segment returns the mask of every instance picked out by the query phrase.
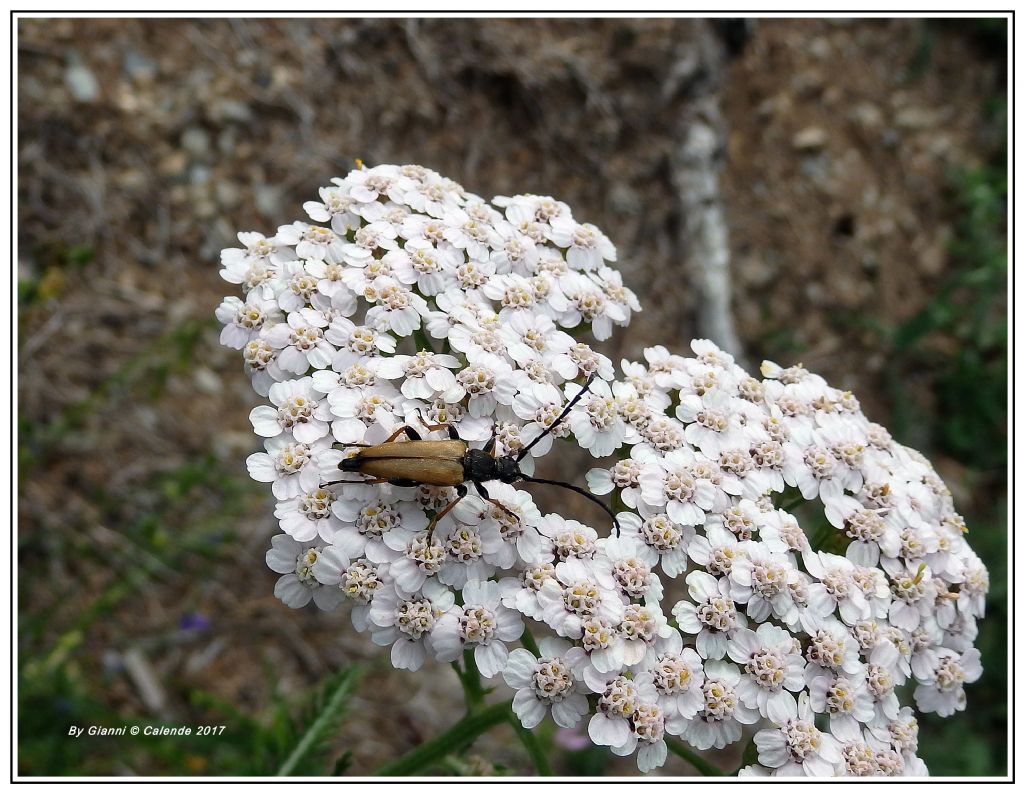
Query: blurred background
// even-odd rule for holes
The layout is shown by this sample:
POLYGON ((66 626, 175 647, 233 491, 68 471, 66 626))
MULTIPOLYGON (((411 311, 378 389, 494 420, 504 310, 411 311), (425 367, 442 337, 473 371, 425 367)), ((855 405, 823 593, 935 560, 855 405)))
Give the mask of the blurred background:
MULTIPOLYGON (((459 682, 447 667, 414 674, 391 670, 386 653, 352 630, 347 612, 291 611, 276 601, 263 557, 275 523, 269 489, 247 479, 244 458, 259 446, 246 417, 257 401, 235 352, 219 347, 213 308, 235 289, 218 278, 218 253, 241 229, 267 232, 302 216, 301 203, 360 158, 369 164, 417 162, 435 169, 484 196, 522 192, 553 194, 614 239, 625 280, 646 309, 604 349, 615 359, 659 342, 683 350, 694 335, 712 335, 755 365, 763 358, 805 365, 858 395, 868 415, 929 457, 952 490, 991 575, 989 610, 978 639, 986 674, 968 689, 968 711, 946 720, 924 716, 919 750, 933 774, 1006 774, 1007 154, 1005 20, 22 20, 18 22, 19 260, 19 773, 24 774, 273 774, 336 689, 338 672, 358 662, 365 672, 336 727, 295 773, 367 772, 438 732, 461 712, 459 682), (222 737, 156 738, 66 737, 71 724, 224 724, 222 737)), ((441 771, 525 771, 530 765, 509 728, 502 726, 441 771)), ((559 746, 556 769, 567 774, 635 773, 635 766, 563 735, 545 735, 559 746)), ((725 770, 738 765, 736 747, 710 756, 725 770)), ((690 773, 684 761, 671 756, 662 774, 690 773)))

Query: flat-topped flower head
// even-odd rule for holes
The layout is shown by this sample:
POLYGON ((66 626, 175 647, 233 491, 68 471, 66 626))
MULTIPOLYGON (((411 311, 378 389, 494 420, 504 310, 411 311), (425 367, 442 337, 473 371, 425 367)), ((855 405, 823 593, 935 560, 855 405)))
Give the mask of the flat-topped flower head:
POLYGON ((353 603, 352 622, 357 631, 364 632, 369 628, 369 612, 375 596, 388 580, 387 565, 374 563, 365 557, 351 561, 337 545, 328 545, 323 548, 316 563, 312 569, 313 574, 317 581, 326 587, 335 587, 340 590, 345 598, 353 603))
POLYGON ((336 532, 342 525, 333 513, 332 506, 337 499, 337 490, 329 487, 320 487, 295 497, 278 503, 275 513, 280 522, 281 529, 294 539, 302 542, 311 541, 319 537, 326 542, 331 542, 336 532))
POLYGON ((216 318, 224 325, 220 337, 221 344, 236 349, 243 349, 246 344, 259 338, 263 328, 279 322, 282 316, 277 304, 273 299, 268 299, 258 290, 251 290, 244 301, 232 296, 226 297, 216 311, 216 318))
POLYGON ((283 500, 297 497, 301 494, 319 488, 321 481, 319 464, 316 459, 318 454, 329 449, 331 440, 324 438, 308 443, 298 442, 287 433, 268 439, 265 443, 266 452, 253 454, 246 460, 250 475, 257 481, 272 483, 272 489, 276 498, 283 500))
POLYGON ((345 608, 399 668, 437 674, 451 661, 472 691, 473 676, 502 677, 515 689, 512 709, 527 730, 545 718, 652 771, 667 758, 666 735, 702 751, 735 743, 756 722, 757 760, 742 775, 921 775, 916 713, 951 715, 965 707, 968 686, 982 674, 976 639, 990 583, 948 489, 927 459, 869 420, 857 398, 798 364, 766 362, 753 373, 709 339, 694 339, 683 354, 655 345, 616 369, 603 342, 642 307, 615 267, 616 249, 600 229, 575 219, 569 206, 547 195, 499 196, 489 202, 426 167, 384 164, 332 179, 303 205, 309 219, 281 225, 273 237, 246 231, 221 256, 222 277, 239 289, 216 308, 223 345, 237 351, 261 401, 249 417, 265 448, 246 460, 251 477, 271 485, 281 534, 273 538, 266 563, 279 575, 274 592, 289 607, 345 608), (584 483, 561 456, 569 443, 590 453, 586 486, 615 516, 615 526, 580 523, 582 500, 565 493, 559 509, 543 515, 515 473, 538 484, 553 476, 576 488, 584 483), (490 454, 504 475, 476 482, 490 454))
POLYGON ((687 575, 686 580, 691 601, 678 601, 671 611, 683 634, 696 634, 696 651, 704 658, 715 660, 725 657, 729 647, 729 641, 733 634, 744 627, 745 619, 737 610, 731 595, 731 589, 728 579, 719 579, 705 572, 697 570, 687 575))
POLYGON ((369 626, 374 644, 391 647, 391 662, 397 668, 415 671, 426 661, 428 650, 432 650, 431 635, 441 617, 454 606, 454 593, 432 578, 425 582, 421 590, 408 595, 393 583, 387 584, 374 596, 369 615, 369 626))
POLYGON ((614 625, 620 622, 624 614, 624 604, 620 595, 609 583, 610 576, 607 571, 603 571, 591 561, 571 556, 556 565, 554 578, 546 579, 538 592, 537 598, 545 622, 559 635, 567 638, 580 639, 583 635, 584 621, 593 618, 605 619, 614 625))
POLYGON ((671 733, 678 735, 699 750, 724 747, 739 740, 743 732, 743 726, 755 723, 760 719, 758 711, 745 705, 736 691, 740 680, 740 671, 735 665, 720 661, 711 661, 704 665, 705 679, 702 688, 702 707, 689 719, 678 718, 669 721, 668 728, 671 733))
POLYGON ((639 552, 651 564, 658 564, 666 575, 673 578, 685 571, 688 563, 688 549, 696 535, 693 527, 675 524, 666 513, 654 514, 644 519, 634 513, 619 513, 618 518, 623 538, 634 537, 641 543, 639 552))
POLYGON ((331 415, 330 406, 323 397, 323 393, 314 388, 312 378, 306 377, 301 379, 275 383, 269 390, 269 398, 275 407, 259 406, 250 413, 250 419, 257 434, 263 437, 275 437, 288 431, 300 443, 313 443, 328 434, 331 415))
POLYGON ((774 775, 821 776, 836 776, 843 759, 841 744, 834 736, 818 729, 815 725, 809 701, 806 697, 802 697, 799 708, 794 704, 778 729, 761 730, 753 736, 758 752, 758 760, 761 765, 774 770, 774 775))
POLYGON ((276 535, 272 540, 272 546, 266 555, 267 567, 281 575, 275 586, 274 595, 290 608, 302 608, 312 600, 319 609, 331 610, 341 602, 343 596, 338 590, 322 586, 315 576, 315 571, 324 548, 320 545, 306 542, 301 543, 286 535, 276 535))
POLYGON ((276 238, 268 238, 257 232, 239 232, 237 236, 244 248, 228 248, 221 251, 220 260, 223 266, 220 275, 226 282, 240 285, 246 293, 256 290, 263 298, 273 298, 274 291, 270 283, 274 276, 275 266, 294 257, 294 253, 276 238))
POLYGON ((505 643, 519 638, 524 628, 520 614, 502 605, 500 587, 495 581, 472 581, 466 583, 462 591, 464 605, 454 607, 440 618, 433 631, 432 642, 437 658, 442 661, 453 661, 460 657, 464 650, 472 650, 478 669, 485 678, 495 677, 505 666, 510 654, 505 643))
POLYGON ((512 650, 502 672, 506 684, 517 691, 512 703, 513 711, 527 730, 536 727, 549 712, 557 725, 567 729, 574 727, 589 710, 589 704, 585 693, 576 677, 574 669, 567 659, 572 646, 569 642, 548 637, 539 642, 540 658, 524 648, 512 650))
POLYGON ((570 267, 582 270, 597 270, 606 261, 615 261, 617 257, 615 247, 598 228, 588 223, 580 224, 564 213, 549 219, 550 230, 546 236, 558 247, 566 249, 566 259, 570 267))
POLYGON ((756 631, 741 629, 733 633, 729 640, 728 656, 742 666, 743 674, 737 690, 744 704, 752 708, 757 708, 761 714, 779 724, 795 708, 796 702, 792 692, 800 692, 805 686, 803 673, 804 665, 800 644, 788 631, 770 624, 761 624, 756 631))
POLYGON ((934 712, 941 716, 948 716, 959 710, 963 710, 966 705, 966 696, 963 689, 964 684, 975 682, 981 675, 980 653, 974 647, 961 654, 941 647, 937 652, 929 681, 915 690, 914 700, 922 712, 934 712))
POLYGON ((668 719, 677 715, 683 719, 691 719, 704 705, 703 689, 704 677, 704 662, 692 648, 682 646, 681 638, 677 632, 665 645, 666 649, 646 659, 643 668, 650 674, 654 685, 658 692, 660 703, 664 706, 668 719))

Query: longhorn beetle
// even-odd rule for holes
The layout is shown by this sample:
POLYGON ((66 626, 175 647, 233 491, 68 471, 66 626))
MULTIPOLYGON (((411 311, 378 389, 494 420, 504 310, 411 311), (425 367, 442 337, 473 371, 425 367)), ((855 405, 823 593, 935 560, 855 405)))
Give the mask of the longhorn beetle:
POLYGON ((495 456, 496 436, 492 436, 483 449, 472 449, 460 438, 454 426, 449 424, 423 425, 430 431, 448 429, 449 440, 422 440, 420 434, 412 427, 402 426, 381 444, 347 444, 362 447, 360 452, 342 461, 338 467, 343 471, 364 474, 372 478, 364 480, 341 480, 329 483, 373 484, 388 483, 398 486, 415 486, 423 484, 439 486, 453 486, 458 496, 435 515, 428 528, 430 535, 438 522, 468 494, 467 484, 472 484, 481 497, 518 521, 518 516, 489 495, 484 482, 495 481, 510 484, 522 481, 558 486, 579 493, 601 507, 611 517, 617 536, 619 532, 619 524, 612 510, 594 495, 572 484, 530 476, 521 472, 519 464, 533 446, 559 426, 591 386, 595 375, 591 375, 582 389, 574 396, 551 424, 516 455, 495 456), (396 443, 396 438, 404 433, 410 440, 396 443))

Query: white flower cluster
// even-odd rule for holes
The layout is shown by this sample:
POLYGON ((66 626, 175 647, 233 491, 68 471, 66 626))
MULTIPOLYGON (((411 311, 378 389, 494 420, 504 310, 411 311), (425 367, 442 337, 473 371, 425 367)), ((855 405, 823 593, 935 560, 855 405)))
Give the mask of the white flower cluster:
POLYGON ((245 289, 245 298, 227 297, 218 310, 224 344, 241 350, 255 389, 272 403, 252 410, 251 420, 266 449, 247 460, 252 478, 272 484, 280 527, 266 561, 281 576, 274 592, 288 606, 330 609, 351 600, 354 627, 390 650, 394 666, 415 671, 430 657, 447 663, 470 651, 481 674, 516 688, 512 707, 527 729, 549 716, 566 729, 587 718, 589 737, 649 771, 665 762, 667 734, 702 750, 738 741, 745 725, 767 726, 754 734, 759 763, 744 774, 922 774, 913 712, 898 697, 912 681, 917 709, 947 715, 964 708, 963 686, 981 674, 974 640, 988 585, 986 570, 967 545, 948 491, 925 460, 863 417, 856 400, 803 369, 763 365, 764 380, 750 377, 710 341, 694 341, 692 359, 649 348, 645 364, 624 362, 617 381, 610 361, 570 333, 606 338, 640 306, 609 263, 616 250, 598 228, 575 221, 565 203, 528 194, 486 202, 424 167, 388 165, 354 170, 304 206, 313 222, 281 226, 274 237, 241 233, 242 248, 224 250, 222 276, 245 289), (405 425, 424 438, 444 439, 452 426, 468 444, 518 457, 523 473, 566 436, 598 458, 616 454, 619 461, 586 476, 592 492, 613 499, 622 533, 539 512, 529 493, 496 480, 477 492, 369 477, 340 469, 364 444, 402 443, 405 425), (549 634, 535 646, 523 618, 549 634), (681 588, 666 614, 666 589, 681 588), (555 421, 575 397, 565 421, 555 421))
MULTIPOLYGON (((724 746, 741 738, 743 725, 770 723, 754 735, 759 762, 743 774, 804 775, 923 775, 927 770, 916 754, 916 720, 899 696, 911 691, 918 710, 946 716, 965 708, 964 684, 977 680, 982 670, 974 642, 988 587, 987 570, 963 538, 967 527, 954 509, 950 493, 921 454, 896 443, 884 428, 867 420, 853 395, 834 388, 800 366, 761 365, 764 379, 753 378, 711 342, 699 339, 691 344, 695 357, 683 358, 659 347, 647 349, 645 364, 623 362, 624 379, 612 385, 616 406, 629 427, 616 464, 587 475, 593 493, 610 493, 625 510, 618 515, 630 553, 644 569, 684 579, 688 596, 671 607, 676 626, 696 656, 697 702, 665 728, 699 749, 724 746)), ((667 652, 655 642, 647 654, 681 663, 678 637, 670 637, 677 647, 667 652)), ((668 692, 655 684, 662 707, 668 692)))

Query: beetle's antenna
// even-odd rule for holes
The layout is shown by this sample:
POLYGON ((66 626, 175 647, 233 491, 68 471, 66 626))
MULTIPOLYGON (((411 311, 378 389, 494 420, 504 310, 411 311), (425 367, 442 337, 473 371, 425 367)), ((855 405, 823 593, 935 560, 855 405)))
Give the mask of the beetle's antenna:
POLYGON ((522 477, 523 481, 557 486, 571 490, 585 497, 602 508, 611 517, 617 537, 620 533, 619 523, 613 511, 602 501, 592 494, 585 490, 572 484, 551 480, 528 476, 523 475, 522 477))
POLYGON ((517 463, 523 460, 523 459, 532 447, 549 434, 561 423, 562 423, 572 409, 589 389, 596 376, 594 372, 588 379, 583 387, 568 403, 556 419, 538 436, 519 452, 516 458, 517 463))

